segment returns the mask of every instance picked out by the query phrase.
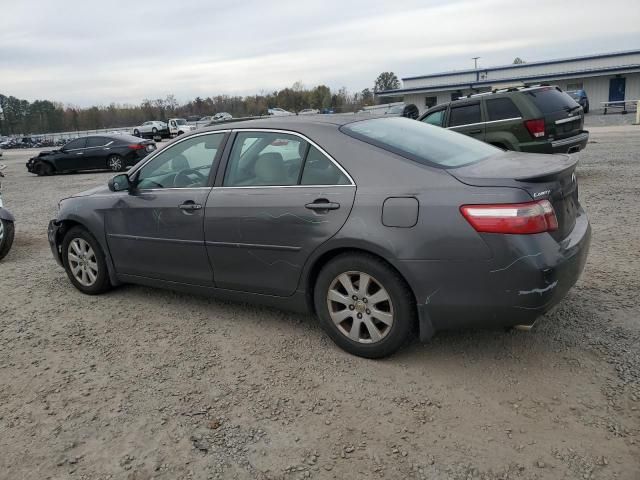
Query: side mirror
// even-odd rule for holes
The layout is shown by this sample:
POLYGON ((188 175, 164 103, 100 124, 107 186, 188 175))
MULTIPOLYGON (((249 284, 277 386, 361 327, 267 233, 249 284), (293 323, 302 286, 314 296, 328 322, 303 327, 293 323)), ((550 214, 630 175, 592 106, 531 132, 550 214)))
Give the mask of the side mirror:
POLYGON ((128 175, 124 174, 120 174, 113 177, 109 180, 108 185, 109 189, 114 192, 130 190, 131 186, 128 175))

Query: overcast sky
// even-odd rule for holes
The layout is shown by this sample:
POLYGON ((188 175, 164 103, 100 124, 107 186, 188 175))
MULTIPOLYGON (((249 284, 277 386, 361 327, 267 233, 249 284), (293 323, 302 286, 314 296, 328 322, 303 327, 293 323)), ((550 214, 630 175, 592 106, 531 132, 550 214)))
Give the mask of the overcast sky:
POLYGON ((0 3, 0 93, 28 99, 47 99, 79 105, 138 102, 145 98, 157 98, 173 92, 179 101, 219 94, 251 94, 290 86, 298 80, 308 87, 323 83, 333 88, 344 86, 354 92, 370 86, 381 71, 392 70, 400 77, 473 67, 472 56, 480 56, 480 66, 510 63, 517 56, 530 61, 640 48, 640 0, 537 0, 529 3, 510 0, 431 1, 371 0, 222 0, 200 1, 178 0, 39 0, 13 0, 0 3))

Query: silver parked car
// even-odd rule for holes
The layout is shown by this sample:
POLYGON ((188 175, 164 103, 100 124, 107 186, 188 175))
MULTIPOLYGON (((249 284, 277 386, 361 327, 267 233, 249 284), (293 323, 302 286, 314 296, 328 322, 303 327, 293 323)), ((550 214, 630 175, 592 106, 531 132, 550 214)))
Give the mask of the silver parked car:
POLYGON ((331 338, 346 351, 369 358, 391 355, 417 331, 423 341, 441 329, 469 326, 532 325, 536 318, 561 300, 577 280, 585 264, 590 238, 590 224, 579 202, 574 158, 560 155, 538 155, 507 152, 458 133, 400 117, 322 116, 306 117, 278 117, 219 125, 185 135, 144 159, 127 174, 116 175, 107 185, 61 200, 58 214, 49 224, 49 239, 55 259, 63 265, 72 284, 86 294, 98 294, 125 282, 176 289, 313 312, 331 338))

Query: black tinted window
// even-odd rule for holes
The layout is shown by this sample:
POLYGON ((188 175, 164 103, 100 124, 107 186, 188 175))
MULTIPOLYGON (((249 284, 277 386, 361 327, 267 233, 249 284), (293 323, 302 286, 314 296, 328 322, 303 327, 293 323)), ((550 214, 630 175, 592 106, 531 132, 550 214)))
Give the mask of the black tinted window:
POLYGON ((450 114, 449 126, 456 126, 482 122, 481 121, 481 116, 480 103, 475 104, 451 107, 450 114))
POLYGON ((492 155, 497 154, 500 150, 490 145, 459 133, 420 122, 400 117, 359 121, 345 125, 340 130, 344 133, 365 142, 423 164, 431 164, 444 167, 456 167, 478 162, 492 155))
POLYGON ((521 117, 521 113, 510 98, 497 98, 493 99, 487 99, 486 103, 489 121, 507 119, 521 117))
POLYGON ((76 149, 85 148, 86 140, 86 138, 80 138, 71 141, 64 145, 65 150, 71 150, 76 149))
POLYGON ((103 137, 88 137, 87 139, 86 148, 103 146, 110 142, 111 142, 111 140, 103 137))
POLYGON ((568 94, 552 87, 549 87, 522 92, 531 99, 538 109, 544 114, 575 108, 577 104, 568 94))

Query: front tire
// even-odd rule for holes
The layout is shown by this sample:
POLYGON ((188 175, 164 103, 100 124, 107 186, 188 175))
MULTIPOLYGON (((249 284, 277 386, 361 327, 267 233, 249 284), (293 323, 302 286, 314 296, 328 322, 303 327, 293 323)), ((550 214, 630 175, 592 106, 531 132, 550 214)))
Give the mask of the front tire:
POLYGON ((95 295, 108 291, 111 287, 104 254, 98 242, 88 231, 81 227, 74 227, 65 234, 62 245, 62 258, 64 267, 71 282, 77 289, 86 294, 95 295))
POLYGON ((51 164, 47 162, 40 161, 35 167, 35 171, 38 176, 48 176, 52 175, 54 170, 51 164))
POLYGON ((8 220, 0 219, 0 260, 2 260, 8 253, 12 246, 14 240, 14 236, 15 232, 14 223, 8 220))
POLYGON ((138 137, 142 136, 140 134, 140 132, 138 129, 134 129, 133 134, 134 136, 138 137))
POLYGON ((109 156, 107 160, 107 165, 110 170, 114 172, 120 172, 124 170, 124 161, 121 156, 117 155, 118 154, 114 154, 110 156, 109 156))
POLYGON ((400 274, 383 261, 372 255, 357 253, 346 253, 336 257, 323 267, 318 276, 314 290, 314 302, 316 311, 322 327, 337 345, 351 354, 367 358, 381 358, 391 355, 407 342, 416 323, 416 308, 412 293, 400 274))

